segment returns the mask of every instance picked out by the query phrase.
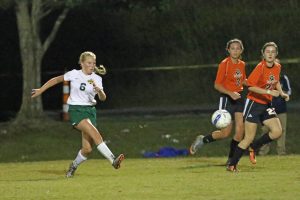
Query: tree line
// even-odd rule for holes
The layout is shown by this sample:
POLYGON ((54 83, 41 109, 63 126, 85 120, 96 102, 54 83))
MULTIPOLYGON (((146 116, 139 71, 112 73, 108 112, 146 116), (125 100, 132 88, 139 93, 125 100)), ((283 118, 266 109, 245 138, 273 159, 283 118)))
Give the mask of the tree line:
POLYGON ((275 1, 267 0, 263 1, 231 0, 220 1, 214 0, 207 1, 203 0, 188 1, 174 0, 156 0, 152 1, 142 0, 124 0, 82 1, 78 0, 56 1, 26 0, 22 1, 14 0, 3 0, 1 4, 1 16, 8 16, 10 21, 16 23, 8 24, 7 30, 16 31, 1 38, 1 43, 7 46, 9 40, 10 45, 5 53, 9 54, 18 52, 18 58, 11 63, 7 56, 3 54, 3 66, 15 64, 14 69, 9 69, 2 67, 1 71, 9 70, 23 71, 23 93, 21 109, 23 118, 41 115, 43 107, 39 99, 33 106, 28 97, 28 91, 41 85, 41 72, 76 68, 79 54, 84 50, 93 50, 97 56, 97 61, 111 68, 125 68, 170 65, 188 65, 219 62, 226 55, 225 48, 226 42, 233 38, 239 38, 244 42, 245 50, 243 56, 245 60, 257 60, 260 56, 260 49, 266 41, 275 41, 279 46, 279 54, 280 58, 289 57, 298 57, 299 47, 295 41, 299 41, 299 6, 297 0, 281 0, 275 1))

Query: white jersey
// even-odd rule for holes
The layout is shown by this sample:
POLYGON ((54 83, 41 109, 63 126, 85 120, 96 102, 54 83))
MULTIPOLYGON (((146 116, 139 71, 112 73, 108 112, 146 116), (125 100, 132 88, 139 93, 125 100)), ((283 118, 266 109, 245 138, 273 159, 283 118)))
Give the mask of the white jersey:
POLYGON ((82 70, 77 70, 73 70, 68 72, 64 74, 64 80, 66 81, 70 81, 70 89, 71 87, 70 95, 67 101, 67 104, 72 105, 94 105, 96 104, 95 95, 98 93, 94 90, 93 83, 92 85, 93 81, 99 88, 103 89, 102 80, 102 78, 94 73, 90 74, 92 75, 87 75, 82 72, 82 70))

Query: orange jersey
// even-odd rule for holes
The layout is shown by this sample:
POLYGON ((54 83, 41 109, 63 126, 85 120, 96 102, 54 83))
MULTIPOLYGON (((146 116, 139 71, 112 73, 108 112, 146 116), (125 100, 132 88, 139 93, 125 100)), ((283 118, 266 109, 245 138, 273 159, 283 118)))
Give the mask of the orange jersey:
MULTIPOLYGON (((268 90, 272 90, 276 88, 276 84, 278 83, 280 75, 281 69, 281 65, 278 63, 274 63, 274 64, 271 68, 267 67, 267 65, 265 61, 261 61, 255 68, 251 73, 247 81, 248 87, 257 87, 262 88, 268 90)), ((269 104, 272 100, 272 95, 266 94, 260 94, 253 92, 250 91, 246 97, 258 103, 265 104, 269 104)))
POLYGON ((232 92, 238 92, 243 91, 243 82, 246 78, 245 68, 245 64, 246 63, 239 59, 237 64, 233 63, 230 57, 226 57, 219 65, 218 70, 216 78, 215 83, 221 85, 226 89, 232 92))

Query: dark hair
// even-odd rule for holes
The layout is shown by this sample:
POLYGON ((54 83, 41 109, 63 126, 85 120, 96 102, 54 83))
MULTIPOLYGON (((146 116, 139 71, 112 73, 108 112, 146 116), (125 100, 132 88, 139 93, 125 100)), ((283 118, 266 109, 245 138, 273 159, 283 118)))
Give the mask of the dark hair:
POLYGON ((244 50, 243 44, 242 41, 236 38, 234 39, 233 39, 227 42, 226 46, 226 50, 228 50, 231 44, 234 43, 239 43, 240 45, 242 50, 244 50))

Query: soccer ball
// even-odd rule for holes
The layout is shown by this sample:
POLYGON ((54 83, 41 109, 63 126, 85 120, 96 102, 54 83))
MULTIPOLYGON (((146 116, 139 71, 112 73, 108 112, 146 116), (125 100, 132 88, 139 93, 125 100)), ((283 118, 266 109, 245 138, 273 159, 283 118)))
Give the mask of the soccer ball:
POLYGON ((230 113, 226 110, 222 109, 224 110, 218 110, 214 112, 212 116, 211 121, 214 126, 217 126, 215 127, 219 129, 226 128, 231 122, 231 117, 230 113))

